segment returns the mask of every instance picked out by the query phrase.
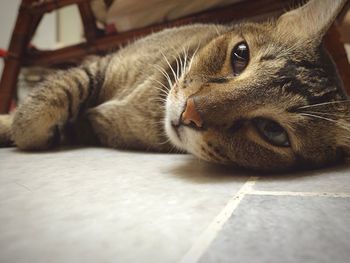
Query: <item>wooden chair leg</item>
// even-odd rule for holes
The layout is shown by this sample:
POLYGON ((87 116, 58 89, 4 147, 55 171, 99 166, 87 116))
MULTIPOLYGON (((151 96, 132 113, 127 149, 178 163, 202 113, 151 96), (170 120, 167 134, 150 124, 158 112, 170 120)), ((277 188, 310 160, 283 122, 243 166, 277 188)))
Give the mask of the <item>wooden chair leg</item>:
POLYGON ((10 110, 11 101, 16 91, 17 80, 19 72, 23 57, 28 47, 29 43, 31 39, 31 35, 34 30, 32 27, 35 16, 30 13, 26 7, 28 1, 22 1, 21 7, 20 7, 15 26, 11 39, 8 51, 8 55, 5 59, 4 67, 0 83, 0 114, 6 113, 10 110))
POLYGON ((334 24, 328 32, 325 38, 325 43, 328 50, 332 56, 333 59, 337 66, 338 71, 343 81, 344 86, 347 93, 350 95, 350 65, 348 60, 346 51, 344 45, 345 44, 341 41, 341 37, 335 25, 334 24))
POLYGON ((0 84, 0 114, 4 114, 9 112, 11 104, 11 102, 16 90, 17 80, 19 73, 20 68, 20 64, 19 60, 16 59, 6 60, 0 84))
POLYGON ((97 38, 98 34, 98 32, 96 24, 96 19, 91 9, 90 2, 91 1, 84 1, 86 2, 79 3, 78 6, 84 28, 84 32, 87 43, 91 43, 92 42, 97 38))

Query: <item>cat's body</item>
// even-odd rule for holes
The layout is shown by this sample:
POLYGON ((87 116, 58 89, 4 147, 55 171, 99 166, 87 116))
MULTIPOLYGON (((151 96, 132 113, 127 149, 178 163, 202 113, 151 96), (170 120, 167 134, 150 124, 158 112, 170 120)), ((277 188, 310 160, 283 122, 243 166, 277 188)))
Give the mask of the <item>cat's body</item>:
MULTIPOLYGON (((334 66, 321 45, 322 36, 345 1, 325 1, 318 11, 323 12, 325 21, 318 29, 311 27, 299 32, 292 28, 287 29, 291 18, 299 19, 295 10, 276 21, 260 24, 245 24, 237 26, 195 25, 166 30, 137 41, 115 53, 69 70, 59 72, 32 93, 16 112, 13 123, 7 115, 0 118, 0 142, 7 144, 12 140, 20 148, 26 150, 44 149, 67 140, 90 142, 97 142, 109 147, 161 151, 169 152, 175 147, 181 150, 190 152, 205 160, 223 163, 232 163, 246 167, 266 169, 282 169, 303 164, 321 165, 335 161, 348 150, 349 130, 337 126, 348 127, 349 103, 329 103, 347 100, 334 66), (325 114, 337 114, 337 123, 327 121, 325 114), (310 118, 319 110, 321 118, 310 118), (306 108, 319 103, 322 108, 306 108), (326 125, 330 132, 326 135, 322 129, 326 125), (248 61, 243 57, 249 55, 248 61)), ((316 8, 313 0, 307 8, 316 8)), ((307 11, 301 7, 299 13, 307 11)))
POLYGON ((27 102, 19 108, 18 112, 24 110, 32 112, 22 117, 30 119, 24 120, 26 128, 15 131, 16 143, 21 149, 44 149, 48 147, 48 143, 53 143, 51 133, 60 128, 60 137, 65 136, 64 127, 67 121, 76 122, 80 118, 88 118, 100 142, 105 146, 120 148, 129 148, 143 150, 169 151, 173 147, 167 140, 163 130, 165 88, 160 83, 169 86, 161 70, 166 69, 172 78, 172 73, 164 56, 173 64, 174 59, 185 52, 193 53, 198 47, 199 43, 207 43, 218 34, 218 30, 222 31, 230 28, 211 25, 194 25, 190 26, 167 30, 136 42, 113 54, 83 63, 80 67, 58 72, 54 75, 37 90, 31 94, 27 102), (35 121, 41 122, 44 114, 51 105, 56 111, 63 111, 54 122, 59 127, 52 127, 52 113, 48 118, 50 123, 44 133, 47 138, 35 135, 38 125, 35 121), (38 141, 32 142, 36 136, 38 141))

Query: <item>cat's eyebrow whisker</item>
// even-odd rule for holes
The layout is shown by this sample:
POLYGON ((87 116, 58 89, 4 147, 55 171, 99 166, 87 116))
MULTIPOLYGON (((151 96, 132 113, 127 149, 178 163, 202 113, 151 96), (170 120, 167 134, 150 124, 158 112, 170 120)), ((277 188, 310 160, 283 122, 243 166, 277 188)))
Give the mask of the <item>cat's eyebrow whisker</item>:
POLYGON ((175 72, 169 61, 162 51, 161 52, 161 53, 163 56, 166 62, 170 68, 176 81, 177 81, 176 73, 175 72))
POLYGON ((180 74, 181 78, 185 72, 185 57, 180 56, 181 60, 180 58, 181 64, 181 76, 180 74))
POLYGON ((197 47, 191 58, 188 68, 188 71, 191 69, 194 58, 196 55, 200 47, 200 43, 198 43, 197 47))
POLYGON ((350 100, 342 100, 340 101, 334 101, 321 103, 308 105, 299 107, 298 110, 301 109, 305 109, 321 106, 328 105, 337 104, 341 104, 345 103, 345 104, 349 103, 350 105, 350 100))
POLYGON ((188 68, 189 56, 189 48, 191 47, 187 46, 186 50, 183 46, 182 48, 184 53, 184 63, 183 70, 183 74, 186 74, 188 68))
POLYGON ((164 69, 157 65, 150 65, 152 66, 156 69, 167 79, 169 86, 170 89, 173 85, 173 84, 169 75, 164 69))
POLYGON ((178 58, 179 55, 177 53, 176 56, 174 55, 171 56, 175 59, 176 63, 176 82, 177 82, 179 81, 180 65, 178 58))
POLYGON ((180 64, 178 60, 178 58, 176 58, 176 62, 177 68, 176 68, 177 82, 179 81, 180 75, 180 64))
POLYGON ((177 51, 173 46, 172 48, 176 54, 177 55, 173 55, 173 57, 176 61, 177 65, 177 82, 178 82, 182 75, 184 71, 183 72, 184 64, 184 63, 182 59, 182 54, 177 51))
POLYGON ((189 47, 188 45, 186 50, 184 47, 182 47, 184 56, 184 62, 183 69, 183 73, 186 71, 188 59, 188 53, 189 47))
POLYGON ((181 77, 184 71, 183 70, 183 66, 184 62, 183 62, 181 53, 176 55, 178 55, 179 63, 180 61, 180 66, 179 71, 180 69, 179 79, 181 77))
POLYGON ((334 123, 339 126, 339 127, 344 129, 348 131, 350 131, 350 127, 347 127, 343 124, 336 120, 332 119, 317 115, 313 114, 305 113, 301 113, 301 115, 310 117, 314 118, 328 121, 334 123))

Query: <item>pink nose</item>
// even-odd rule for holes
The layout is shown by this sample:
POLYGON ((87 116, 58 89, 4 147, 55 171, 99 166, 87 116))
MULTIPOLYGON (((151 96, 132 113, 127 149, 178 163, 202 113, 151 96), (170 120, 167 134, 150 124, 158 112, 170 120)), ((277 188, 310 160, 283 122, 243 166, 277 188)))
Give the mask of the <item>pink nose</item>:
POLYGON ((203 125, 203 121, 201 117, 196 108, 195 103, 193 98, 189 98, 187 101, 185 110, 184 111, 182 114, 181 119, 183 123, 188 125, 189 124, 193 123, 194 124, 199 128, 201 128, 203 125))

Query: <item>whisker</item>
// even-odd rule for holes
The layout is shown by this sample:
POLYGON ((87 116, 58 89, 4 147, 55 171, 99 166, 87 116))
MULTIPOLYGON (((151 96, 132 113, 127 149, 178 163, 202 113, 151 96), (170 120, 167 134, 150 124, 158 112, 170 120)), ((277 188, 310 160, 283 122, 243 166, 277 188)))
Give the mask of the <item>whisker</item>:
POLYGON ((306 116, 312 117, 320 119, 325 120, 332 122, 336 122, 337 124, 337 120, 332 119, 317 115, 309 113, 301 113, 301 115, 306 116))
POLYGON ((175 49, 174 47, 173 49, 176 54, 177 55, 172 55, 172 56, 176 63, 176 78, 175 76, 176 84, 179 80, 180 72, 180 63, 178 59, 179 55, 175 49))
POLYGON ((153 101, 156 101, 165 103, 168 101, 166 99, 162 98, 158 98, 153 101))
POLYGON ((298 109, 305 109, 315 107, 327 105, 339 104, 348 103, 350 104, 350 100, 343 100, 341 101, 334 101, 321 103, 308 105, 299 107, 298 109))
POLYGON ((178 79, 180 79, 184 71, 183 70, 183 62, 181 54, 177 53, 178 61, 179 59, 179 64, 180 64, 178 68, 179 70, 179 74, 178 79))
POLYGON ((174 70, 169 61, 162 51, 161 52, 161 53, 163 56, 166 62, 170 68, 174 76, 175 80, 177 80, 175 71, 174 70))
POLYGON ((183 74, 186 74, 188 72, 189 58, 189 48, 191 47, 187 46, 186 50, 183 46, 184 61, 183 70, 183 74))
POLYGON ((160 98, 166 100, 167 99, 167 95, 165 94, 159 94, 159 96, 155 98, 160 98))
POLYGON ((200 47, 200 43, 198 43, 197 47, 191 58, 188 68, 189 71, 191 69, 194 58, 196 55, 200 47))
POLYGON ((182 47, 184 56, 184 62, 183 69, 183 73, 185 72, 187 67, 188 57, 189 46, 188 45, 186 50, 184 47, 182 47))
POLYGON ((165 70, 158 65, 150 65, 152 66, 160 72, 167 80, 170 88, 171 86, 172 88, 173 84, 169 75, 165 70))
POLYGON ((173 56, 177 63, 177 81, 179 82, 185 72, 185 71, 187 64, 187 53, 184 48, 185 47, 182 47, 182 51, 180 54, 174 47, 173 49, 176 54, 176 56, 173 56))
POLYGON ((328 121, 335 124, 341 128, 346 129, 344 130, 350 131, 350 127, 347 127, 343 125, 345 124, 341 124, 339 121, 332 119, 320 116, 312 114, 305 113, 301 113, 301 115, 310 117, 323 120, 328 121))
POLYGON ((166 140, 158 143, 159 145, 170 144, 171 144, 171 140, 169 138, 166 140))
POLYGON ((151 79, 156 82, 161 86, 166 89, 167 93, 170 89, 170 87, 168 87, 158 80, 154 78, 151 79))
POLYGON ((177 57, 174 59, 176 60, 176 64, 177 68, 176 68, 177 82, 179 81, 180 75, 180 62, 179 62, 177 57))
POLYGON ((164 69, 158 65, 151 65, 154 67, 161 73, 162 73, 162 75, 168 79, 171 79, 169 75, 165 70, 166 69, 164 69))
MULTIPOLYGON (((331 116, 343 118, 345 117, 346 118, 350 118, 350 116, 346 116, 348 115, 344 113, 344 114, 329 113, 316 111, 305 111, 305 113, 318 114, 329 116, 331 116)), ((301 113, 303 113, 302 111, 301 113)))

